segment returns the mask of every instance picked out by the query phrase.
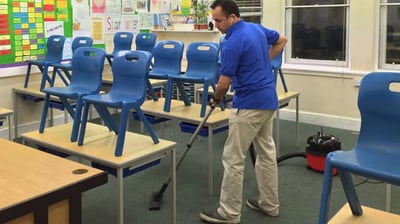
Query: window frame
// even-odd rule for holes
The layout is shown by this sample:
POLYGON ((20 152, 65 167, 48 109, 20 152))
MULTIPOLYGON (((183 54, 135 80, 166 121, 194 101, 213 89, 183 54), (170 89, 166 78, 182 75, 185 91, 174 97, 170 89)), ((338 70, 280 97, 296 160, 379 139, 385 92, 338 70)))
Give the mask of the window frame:
POLYGON ((246 21, 247 21, 246 18, 249 17, 258 17, 260 18, 258 22, 259 23, 261 23, 262 19, 263 3, 263 1, 261 0, 237 0, 235 1, 239 8, 241 18, 242 18, 246 21), (248 10, 251 9, 255 9, 254 11, 250 12, 248 10))
POLYGON ((400 7, 400 2, 396 3, 390 3, 383 1, 385 0, 380 0, 378 6, 379 13, 379 17, 378 36, 379 36, 378 41, 378 69, 395 70, 399 70, 400 68, 400 64, 391 64, 386 62, 387 56, 387 30, 388 20, 387 22, 388 7, 392 6, 396 6, 400 7))
POLYGON ((292 26, 293 22, 292 18, 293 14, 292 10, 298 8, 328 8, 337 7, 344 8, 345 10, 346 21, 345 22, 346 30, 344 40, 345 46, 345 50, 344 54, 345 60, 341 61, 337 60, 321 60, 315 59, 293 58, 292 55, 292 42, 290 41, 286 44, 285 55, 285 63, 290 64, 294 64, 311 66, 313 65, 318 66, 322 66, 341 67, 341 68, 349 66, 349 41, 350 9, 350 0, 345 0, 345 3, 341 4, 309 5, 292 5, 290 0, 286 0, 284 8, 285 10, 285 32, 287 37, 292 37, 292 26))

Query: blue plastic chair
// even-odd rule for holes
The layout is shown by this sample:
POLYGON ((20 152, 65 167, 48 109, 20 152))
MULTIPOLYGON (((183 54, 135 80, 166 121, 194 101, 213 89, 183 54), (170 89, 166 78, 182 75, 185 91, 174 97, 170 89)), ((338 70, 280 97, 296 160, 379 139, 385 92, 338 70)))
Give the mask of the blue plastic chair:
MULTIPOLYGON (((71 81, 71 76, 70 71, 72 71, 72 65, 70 60, 69 62, 65 63, 56 63, 49 65, 54 67, 53 71, 50 86, 53 86, 55 81, 56 76, 57 72, 59 75, 59 69, 61 69, 65 75, 65 78, 64 76, 60 76, 61 79, 65 85, 69 85, 70 79, 71 81)), ((72 52, 73 54, 77 48, 82 47, 92 47, 93 41, 94 40, 90 37, 84 36, 78 36, 73 39, 71 46, 72 52)), ((43 78, 41 82, 45 81, 43 78)), ((42 83, 43 87, 45 84, 42 83)))
POLYGON ((62 59, 65 37, 61 35, 53 35, 48 38, 48 39, 46 43, 46 55, 44 60, 27 60, 28 65, 25 79, 24 84, 24 88, 27 88, 29 82, 31 70, 31 66, 33 65, 37 66, 42 73, 42 80, 44 80, 44 85, 42 81, 42 84, 40 88, 41 89, 43 89, 45 83, 47 80, 50 84, 51 83, 51 79, 47 73, 48 69, 48 65, 56 63, 60 63, 62 59))
POLYGON ((75 141, 77 140, 81 117, 82 105, 82 97, 91 94, 99 93, 102 83, 102 78, 105 56, 105 51, 99 48, 85 47, 79 47, 74 53, 72 60, 72 74, 70 86, 62 87, 53 87, 45 88, 42 90, 45 94, 45 100, 39 130, 40 134, 44 132, 48 108, 49 108, 51 94, 58 97, 65 107, 73 119, 73 126, 71 136, 71 141, 75 141), (75 110, 69 100, 74 100, 75 110))
POLYGON ((281 67, 282 65, 282 57, 283 51, 281 51, 275 58, 271 60, 271 65, 273 72, 275 80, 275 84, 276 84, 278 77, 278 73, 279 73, 282 84, 283 87, 285 92, 288 92, 288 90, 283 74, 281 67))
POLYGON ((108 94, 101 94, 89 95, 82 98, 85 104, 82 119, 81 130, 79 136, 78 145, 83 145, 89 107, 92 103, 99 113, 100 117, 104 120, 106 124, 110 124, 109 129, 115 132, 118 136, 114 154, 117 156, 121 156, 123 152, 124 143, 127 123, 130 110, 134 109, 142 122, 143 122, 155 144, 159 143, 159 141, 142 111, 140 107, 145 100, 150 61, 152 56, 149 52, 141 51, 120 51, 114 58, 114 65, 112 66, 113 78, 113 84, 108 94), (118 126, 107 109, 108 107, 117 108, 121 108, 120 121, 118 126))
POLYGON ((132 43, 134 35, 130 32, 116 32, 114 35, 113 39, 114 49, 113 47, 113 52, 110 54, 106 54, 106 58, 111 67, 112 65, 112 60, 114 56, 118 51, 125 50, 131 50, 132 43))
MULTIPOLYGON (((160 41, 157 41, 154 48, 152 53, 153 57, 153 62, 151 65, 151 70, 149 74, 149 78, 154 79, 164 80, 168 80, 168 75, 179 75, 181 72, 181 64, 183 53, 184 48, 184 44, 182 41, 170 40, 164 40, 160 41)), ((148 82, 148 87, 151 88, 150 80, 148 82)), ((157 101, 157 96, 156 98, 154 93, 153 99, 157 101)))
POLYGON ((184 47, 184 43, 180 41, 170 40, 164 40, 160 41, 157 41, 152 53, 153 55, 154 63, 152 69, 149 74, 149 77, 153 79, 163 79, 167 80, 169 75, 179 75, 181 72, 181 64, 183 53, 184 47))
POLYGON ((333 168, 337 169, 348 201, 353 215, 357 216, 361 216, 363 212, 350 174, 354 174, 383 181, 391 184, 400 185, 400 168, 399 164, 400 156, 400 102, 400 92, 391 90, 391 84, 396 83, 400 84, 400 73, 374 72, 367 75, 361 80, 358 98, 358 107, 361 114, 361 126, 359 136, 356 144, 354 148, 348 151, 335 151, 328 154, 326 160, 319 218, 319 224, 326 224, 328 220, 329 204, 332 186, 333 168))
POLYGON ((186 54, 188 64, 186 72, 182 75, 170 75, 168 79, 166 94, 166 98, 164 107, 164 111, 169 112, 172 95, 172 90, 174 81, 176 83, 185 105, 191 105, 191 101, 187 95, 183 85, 185 83, 196 83, 203 84, 202 107, 201 105, 200 117, 204 117, 208 101, 208 89, 210 85, 215 92, 216 85, 218 81, 218 63, 219 57, 218 44, 214 43, 204 42, 192 42, 188 47, 186 54))
POLYGON ((153 33, 138 33, 136 36, 135 40, 136 50, 146 51, 152 53, 154 47, 156 43, 157 35, 153 33))

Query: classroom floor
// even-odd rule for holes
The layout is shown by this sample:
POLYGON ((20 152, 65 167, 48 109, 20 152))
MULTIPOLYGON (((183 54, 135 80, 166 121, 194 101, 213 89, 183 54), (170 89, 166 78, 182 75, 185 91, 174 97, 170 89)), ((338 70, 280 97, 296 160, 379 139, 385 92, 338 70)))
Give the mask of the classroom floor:
MULTIPOLYGON (((279 179, 280 217, 269 217, 246 207, 245 202, 247 198, 255 198, 257 194, 254 172, 250 157, 248 156, 245 172, 242 214, 242 224, 257 224, 261 223, 276 224, 304 224, 317 223, 323 174, 306 169, 306 160, 300 157, 287 159, 279 164, 279 179)), ((203 223, 199 217, 199 213, 203 210, 215 209, 218 205, 219 191, 222 175, 221 155, 227 132, 214 135, 214 196, 208 196, 208 174, 207 139, 199 136, 188 153, 177 173, 177 224, 188 224, 203 223)), ((169 158, 164 158, 160 164, 125 178, 124 189, 125 223, 151 224, 162 223, 170 223, 171 195, 168 188, 164 195, 161 210, 157 211, 149 211, 148 207, 152 193, 159 190, 169 173, 169 158)), ((84 224, 113 224, 117 221, 116 178, 110 175, 107 184, 88 191, 83 196, 82 214, 84 224)), ((295 140, 295 122, 281 120, 281 145, 280 154, 303 152, 306 144, 305 142, 308 136, 316 134, 322 127, 306 124, 300 124, 300 147, 296 149, 295 140)), ((358 177, 354 177, 354 183, 358 184, 357 189, 362 204, 370 207, 385 210, 385 184, 379 182, 358 177)), ((163 138, 177 142, 177 159, 192 134, 181 133, 178 121, 169 121, 164 127, 164 134, 163 138)), ((346 202, 339 178, 335 176, 330 206, 330 215, 333 216, 346 202)), ((343 149, 349 149, 356 143, 357 133, 349 131, 330 128, 324 128, 324 133, 336 135, 341 141, 343 149)), ((400 203, 396 199, 400 198, 400 191, 398 187, 392 187, 392 212, 400 214, 400 203)), ((140 124, 136 121, 131 121, 129 127, 131 131, 140 132, 140 124)), ((160 124, 153 126, 156 133, 160 135, 160 124)))

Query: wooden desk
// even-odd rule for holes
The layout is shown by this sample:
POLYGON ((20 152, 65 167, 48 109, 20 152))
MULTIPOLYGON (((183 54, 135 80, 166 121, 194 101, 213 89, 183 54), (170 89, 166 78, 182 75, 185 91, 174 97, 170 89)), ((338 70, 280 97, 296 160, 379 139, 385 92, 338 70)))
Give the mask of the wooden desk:
POLYGON ((13 114, 13 110, 11 110, 4 108, 0 108, 0 119, 7 118, 8 122, 9 136, 9 140, 12 140, 12 129, 11 116, 13 114))
MULTIPOLYGON (((193 103, 192 102, 191 106, 185 106, 183 101, 171 100, 171 108, 170 112, 163 111, 165 99, 161 98, 157 101, 149 100, 144 102, 141 108, 143 112, 147 115, 152 115, 152 116, 176 120, 196 125, 199 125, 203 118, 199 117, 201 106, 202 105, 193 103)), ((230 113, 229 109, 222 111, 217 106, 205 124, 206 127, 208 127, 208 167, 209 171, 208 176, 208 185, 209 195, 213 195, 213 136, 214 130, 228 125, 228 120, 230 113)))
POLYGON ((77 224, 81 223, 81 193, 97 186, 107 183, 107 173, 97 169, 36 150, 26 146, 3 139, 0 139, 0 171, 0 223, 14 224, 21 223, 44 224, 48 223, 59 224, 77 224))
MULTIPOLYGON (((18 124, 19 112, 21 111, 19 108, 18 99, 25 95, 36 98, 40 101, 44 99, 45 95, 44 93, 40 91, 40 84, 36 84, 38 85, 29 85, 26 89, 22 86, 13 88, 12 92, 14 116, 13 115, 14 125, 14 137, 19 137, 19 129, 18 124)), ((53 112, 51 108, 50 113, 50 119, 49 126, 53 126, 53 112)), ((67 123, 68 113, 64 109, 64 122, 67 123)), ((51 100, 58 102, 60 102, 59 98, 53 96, 52 95, 51 100)))
POLYGON ((154 144, 152 140, 149 136, 141 135, 130 132, 126 132, 125 144, 124 145, 123 155, 119 157, 114 157, 114 150, 116 143, 117 137, 114 133, 109 131, 105 126, 88 123, 85 136, 85 142, 83 146, 78 146, 76 142, 70 142, 70 132, 72 128, 72 123, 59 125, 45 129, 43 135, 36 131, 22 134, 21 136, 24 141, 31 142, 48 149, 83 158, 88 160, 113 169, 117 170, 118 208, 118 223, 123 224, 123 179, 124 169, 133 169, 157 160, 163 157, 169 152, 171 156, 171 175, 172 206, 171 210, 172 214, 172 223, 176 223, 176 189, 175 184, 176 180, 175 167, 175 153, 176 143, 160 139, 160 144, 154 144))
POLYGON ((400 223, 400 216, 396 214, 390 213, 383 211, 363 206, 362 207, 363 211, 363 215, 359 216, 353 216, 350 208, 348 204, 345 204, 332 218, 328 223, 331 224, 376 224, 380 223, 389 224, 396 224, 400 223))

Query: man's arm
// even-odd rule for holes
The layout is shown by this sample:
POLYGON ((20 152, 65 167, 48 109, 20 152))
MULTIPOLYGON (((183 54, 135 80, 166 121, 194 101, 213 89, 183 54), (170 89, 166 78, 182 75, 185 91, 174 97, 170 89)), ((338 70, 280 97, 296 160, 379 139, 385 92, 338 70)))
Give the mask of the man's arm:
POLYGON ((281 35, 280 35, 278 39, 271 47, 269 52, 270 60, 274 59, 283 49, 287 42, 287 38, 281 35))
POLYGON ((231 78, 227 76, 221 75, 220 76, 213 98, 213 99, 218 102, 216 103, 220 102, 225 95, 229 89, 231 82, 231 78))

